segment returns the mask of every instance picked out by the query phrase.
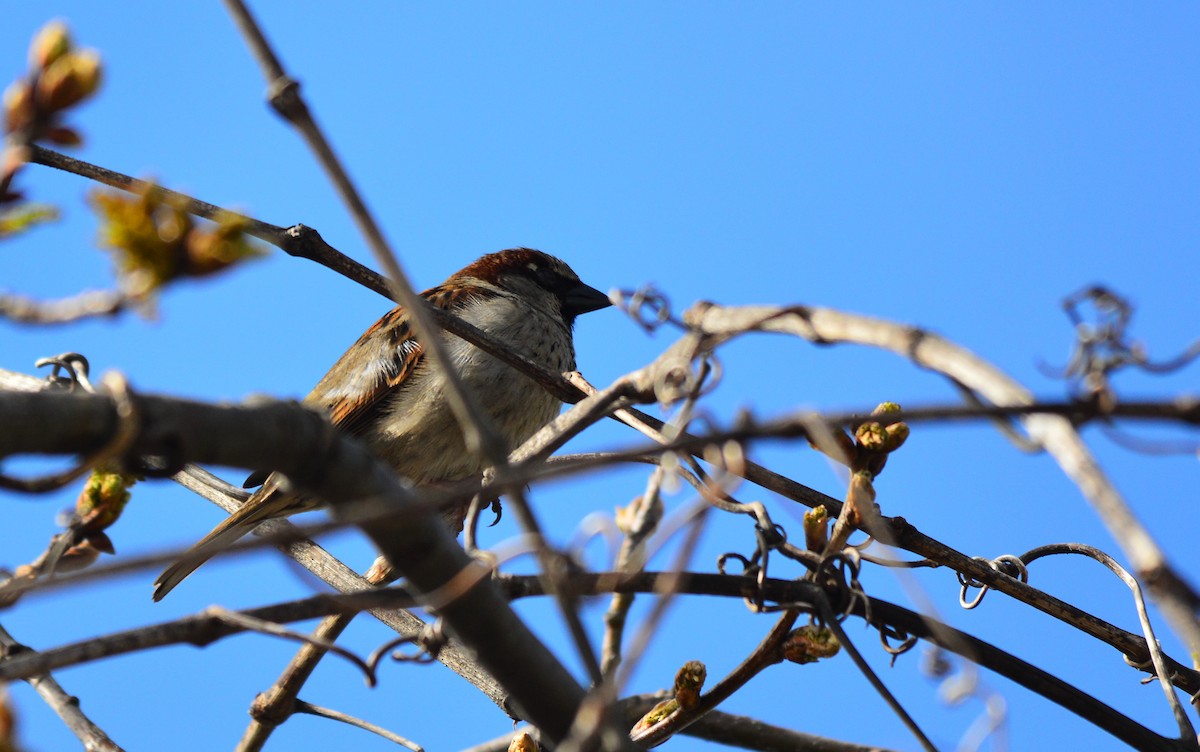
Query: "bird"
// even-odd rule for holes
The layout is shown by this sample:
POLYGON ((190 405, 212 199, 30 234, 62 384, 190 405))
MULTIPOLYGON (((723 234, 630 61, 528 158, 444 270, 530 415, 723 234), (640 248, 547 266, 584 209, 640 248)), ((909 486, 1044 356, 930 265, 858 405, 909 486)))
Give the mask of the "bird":
MULTIPOLYGON (((400 476, 417 486, 456 481, 481 474, 487 463, 478 453, 468 450, 462 430, 447 402, 445 376, 430 363, 412 328, 409 311, 397 305, 363 333, 308 394, 303 403, 322 411, 337 429, 359 439, 400 476)), ((486 254, 420 295, 428 304, 465 320, 516 351, 557 372, 576 370, 573 329, 576 317, 612 305, 607 295, 588 285, 562 260, 541 251, 522 247, 486 254)), ((558 414, 562 403, 527 376, 458 337, 441 332, 453 367, 488 415, 500 437, 510 449, 518 446, 558 414)), ((287 481, 278 473, 257 472, 247 480, 247 488, 263 483, 247 501, 157 577, 153 598, 158 601, 207 560, 265 521, 319 508, 320 500, 287 491, 287 481)))

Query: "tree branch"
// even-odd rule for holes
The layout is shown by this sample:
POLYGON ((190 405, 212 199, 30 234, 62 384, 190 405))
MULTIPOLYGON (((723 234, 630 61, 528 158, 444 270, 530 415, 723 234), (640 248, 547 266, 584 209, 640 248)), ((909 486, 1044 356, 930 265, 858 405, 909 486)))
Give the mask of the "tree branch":
MULTIPOLYGON (((681 731, 681 734, 724 745, 762 752, 893 752, 887 749, 872 745, 868 746, 817 736, 772 725, 752 718, 714 710, 681 731)), ((626 721, 630 726, 662 700, 668 699, 669 694, 644 694, 624 698, 618 703, 626 721)), ((460 752, 507 752, 513 733, 511 732, 460 752)))
MULTIPOLYGON (((923 557, 995 589, 1067 623, 1119 650, 1133 666, 1147 666, 1151 656, 1144 639, 1139 635, 1123 630, 925 535, 901 517, 883 517, 883 529, 874 531, 883 542, 923 557)), ((546 455, 568 436, 621 404, 621 395, 632 393, 628 380, 623 380, 565 413, 513 454, 510 481, 523 483, 579 470, 563 463, 549 467, 529 465, 532 458, 546 455)), ((643 455, 666 449, 688 451, 700 457, 704 446, 729 440, 744 440, 759 435, 792 435, 814 417, 806 416, 802 419, 788 418, 778 424, 754 425, 701 437, 686 434, 653 450, 642 447, 601 457, 589 468, 608 463, 640 460, 643 455)), ((737 473, 768 490, 811 507, 823 505, 835 515, 841 508, 841 502, 747 460, 737 473)), ((366 586, 359 576, 314 545, 297 541, 286 545, 284 551, 342 591, 366 586), (324 562, 332 562, 333 572, 323 571, 324 562)), ((1173 683, 1190 694, 1200 693, 1200 674, 1172 659, 1166 658, 1173 683)), ((480 688, 502 707, 506 707, 506 698, 498 696, 490 680, 466 660, 450 666, 480 688)), ((665 443, 661 421, 635 410, 618 410, 630 424, 665 443)), ((0 387, 39 388, 47 382, 24 375, 0 370, 0 387)), ((267 522, 260 530, 287 530, 286 539, 296 541, 295 528, 285 520, 267 522)), ((377 612, 376 616, 400 632, 415 632, 415 625, 395 625, 395 617, 377 612)), ((218 497, 198 486, 192 489, 221 503, 218 497)), ((233 499, 221 504, 227 511, 237 507, 233 499)), ((497 492, 500 487, 493 485, 483 487, 483 493, 497 492)), ((474 486, 459 490, 468 495, 481 489, 474 486)))
POLYGON ((350 212, 351 216, 375 257, 386 273, 393 296, 408 312, 415 334, 432 366, 441 372, 446 381, 445 398, 464 435, 468 450, 479 453, 492 465, 504 464, 507 450, 475 396, 471 394, 452 365, 445 343, 437 334, 438 329, 429 307, 415 291, 362 197, 301 96, 299 83, 286 73, 252 14, 241 0, 225 0, 225 5, 259 63, 267 83, 269 103, 305 140, 350 212))
MULTIPOLYGON (((100 728, 83 713, 78 699, 67 693, 48 671, 39 671, 23 677, 45 701, 82 743, 86 752, 122 752, 121 748, 100 728)), ((0 626, 0 670, 8 662, 16 658, 39 655, 38 653, 17 642, 4 628, 0 626)))
MULTIPOLYGON (((887 349, 946 376, 998 405, 1029 405, 1035 401, 1030 393, 1000 370, 964 348, 927 331, 874 318, 814 307, 776 307, 762 306, 726 307, 701 302, 685 313, 684 321, 700 335, 717 343, 751 331, 788 333, 821 344, 847 342, 887 349)), ((1088 499, 1155 598, 1178 635, 1182 637, 1193 655, 1200 655, 1200 596, 1169 564, 1163 552, 1103 472, 1070 422, 1056 415, 1034 414, 1022 419, 1031 437, 1050 453, 1088 499)))
MULTIPOLYGON (((316 414, 292 405, 270 404, 247 407, 214 407, 188 401, 136 396, 139 420, 130 456, 168 457, 169 465, 195 461, 252 468, 275 467, 299 487, 330 502, 336 516, 348 515, 355 501, 382 498, 401 511, 412 507, 412 494, 398 485, 391 474, 359 445, 338 432, 316 414), (287 443, 271 440, 281 434, 291 437, 287 443)), ((437 605, 451 633, 476 652, 485 669, 510 691, 518 711, 554 739, 564 737, 583 698, 583 689, 518 618, 486 577, 479 579, 451 602, 437 605)), ((119 427, 116 407, 111 400, 96 395, 0 394, 0 423, 10 429, 0 433, 0 458, 20 451, 53 454, 88 452, 106 443, 119 427)), ((363 529, 418 593, 436 592, 463 570, 478 566, 462 551, 440 520, 428 509, 416 514, 362 525, 363 529)))
MULTIPOLYGON (((992 645, 930 617, 879 599, 866 597, 857 600, 852 613, 878 628, 887 625, 895 630, 928 641, 1007 678, 1084 718, 1135 748, 1150 750, 1179 750, 1194 748, 1180 741, 1160 736, 1064 681, 992 645)), ((14 680, 87 661, 181 641, 200 645, 242 631, 233 623, 201 614, 173 622, 131 630, 45 651, 14 656, 0 663, 0 679, 14 680)), ((765 602, 793 605, 817 603, 823 596, 817 584, 766 578, 760 585, 752 578, 729 575, 666 572, 645 572, 635 575, 611 572, 595 574, 574 573, 571 584, 580 595, 660 592, 666 580, 680 593, 746 599, 762 598, 765 602)), ((241 612, 256 618, 280 622, 307 620, 319 615, 372 608, 405 607, 412 603, 410 595, 398 587, 338 596, 325 595, 241 612)), ((543 585, 537 576, 497 575, 494 582, 501 596, 508 600, 546 595, 543 585)))

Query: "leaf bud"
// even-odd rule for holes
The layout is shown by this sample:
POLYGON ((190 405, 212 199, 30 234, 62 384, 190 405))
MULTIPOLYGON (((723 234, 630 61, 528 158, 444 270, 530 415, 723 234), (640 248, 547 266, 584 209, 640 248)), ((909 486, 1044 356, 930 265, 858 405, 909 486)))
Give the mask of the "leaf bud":
POLYGON ((48 23, 39 30, 32 41, 30 49, 30 62, 36 69, 43 70, 71 50, 71 42, 69 32, 65 23, 60 20, 55 20, 48 23))
POLYGON ((700 661, 692 660, 684 664, 676 674, 674 686, 674 695, 681 708, 688 709, 694 707, 697 703, 707 675, 706 665, 700 661))
POLYGON ((786 660, 799 664, 813 663, 821 659, 832 657, 840 651, 840 643, 834 634, 826 627, 811 624, 792 630, 783 643, 783 655, 786 660))
POLYGON ((39 102, 51 112, 57 112, 72 106, 93 94, 99 88, 101 77, 101 64, 99 54, 93 50, 83 50, 67 54, 53 61, 44 71, 38 82, 39 102))

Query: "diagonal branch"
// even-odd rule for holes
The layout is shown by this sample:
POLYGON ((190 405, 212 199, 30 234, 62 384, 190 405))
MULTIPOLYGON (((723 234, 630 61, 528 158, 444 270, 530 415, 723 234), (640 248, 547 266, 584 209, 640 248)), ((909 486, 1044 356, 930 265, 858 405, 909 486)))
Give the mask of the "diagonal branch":
MULTIPOLYGON (((78 699, 68 694, 48 671, 40 671, 23 677, 45 701, 82 743, 86 752, 123 752, 120 747, 82 711, 78 699)), ((0 626, 0 667, 17 657, 38 654, 17 642, 4 628, 0 626)))
MULTIPOLYGON (((328 650, 317 643, 332 645, 349 625, 354 616, 354 611, 326 616, 310 635, 316 642, 305 645, 295 654, 274 684, 255 698, 250 707, 251 720, 236 748, 237 752, 255 752, 262 749, 274 730, 300 708, 298 694, 328 650)), ((365 577, 365 581, 373 586, 379 584, 390 571, 388 567, 376 564, 365 577)))
MULTIPOLYGON (((355 261, 328 244, 316 230, 300 224, 286 228, 264 222, 159 186, 163 195, 183 206, 191 213, 204 218, 233 217, 245 225, 247 233, 282 250, 290 255, 315 262, 395 302, 403 302, 389 287, 387 278, 355 261)), ((565 381, 562 375, 509 348, 466 321, 447 312, 426 307, 440 328, 467 341, 533 379, 549 392, 565 402, 576 402, 584 395, 565 381)), ((150 183, 35 145, 30 162, 72 173, 118 189, 138 193, 150 188, 150 183)))
MULTIPOLYGON (((1147 666, 1151 656, 1144 638, 1101 619, 925 535, 901 517, 883 517, 877 536, 889 545, 906 550, 1006 594, 1072 626, 1120 651, 1133 666, 1147 666)), ((512 481, 525 482, 575 471, 574 463, 527 467, 533 457, 548 455, 563 439, 624 403, 624 394, 632 394, 630 385, 623 381, 573 407, 515 452, 511 460, 512 481)), ((368 586, 358 575, 314 544, 298 541, 292 524, 282 520, 266 523, 260 531, 291 531, 280 536, 292 542, 282 546, 284 551, 327 582, 344 592, 368 586)), ((842 502, 747 460, 737 473, 756 484, 783 497, 811 507, 822 505, 836 515, 842 502)), ((701 457, 704 445, 729 439, 744 440, 756 435, 753 427, 698 437, 686 434, 669 443, 659 431, 662 421, 632 409, 618 409, 615 414, 662 444, 662 448, 688 452, 701 457)), ((469 659, 459 653, 459 659, 446 664, 477 686, 501 707, 506 707, 506 697, 496 684, 469 659)), ((1200 693, 1200 674, 1172 658, 1165 659, 1173 683, 1190 694, 1200 693)), ((19 373, 0 370, 0 387, 22 390, 39 388, 47 382, 19 373)), ((606 455, 589 462, 585 467, 598 467, 616 462, 639 461, 653 450, 642 447, 606 455)), ((240 502, 203 483, 180 482, 231 512, 240 502)), ((404 612, 374 612, 375 616, 399 632, 412 633, 420 625, 396 623, 396 618, 414 618, 404 612)), ((784 435, 774 428, 759 426, 768 435, 784 435)), ((481 489, 472 485, 463 498, 481 489)), ((498 489, 487 485, 482 490, 485 494, 498 489)), ((443 651, 441 656, 454 655, 452 651, 443 651)))
MULTIPOLYGON (((401 512, 412 505, 412 494, 361 446, 344 436, 317 415, 289 404, 257 404, 252 407, 217 407, 181 400, 136 396, 139 420, 130 455, 168 457, 173 462, 197 461, 250 468, 275 466, 299 487, 329 502, 336 517, 347 515, 353 502, 381 498, 401 512), (280 434, 291 437, 287 443, 272 440, 280 434)), ((475 652, 484 668, 512 693, 514 708, 554 739, 565 737, 584 696, 583 689, 519 618, 487 578, 478 579, 452 602, 439 604, 439 612, 452 635, 475 652)), ((120 428, 117 407, 111 399, 94 395, 20 394, 0 393, 0 423, 11 429, 0 433, 0 458, 19 452, 54 454, 86 452, 104 444, 120 428)), ((458 545, 433 511, 422 509, 419 514, 361 525, 364 531, 418 594, 435 592, 465 569, 477 566, 458 545)))
POLYGON ((276 111, 297 130, 307 143, 345 204, 372 252, 386 273, 393 296, 410 314, 414 331, 432 365, 441 371, 446 381, 446 399, 464 435, 468 449, 480 454, 495 466, 503 463, 507 450, 475 396, 467 389, 452 364, 444 341, 437 334, 438 330, 429 307, 418 295, 407 278, 374 217, 301 96, 299 83, 286 73, 252 14, 241 0, 225 0, 226 7, 258 61, 268 85, 269 101, 276 111))
MULTIPOLYGON (((1135 748, 1164 751, 1194 749, 1189 743, 1161 736, 1059 678, 1020 659, 995 646, 937 620, 883 600, 862 596, 855 603, 852 614, 877 627, 885 626, 932 643, 1007 678, 1065 708, 1135 748)), ((135 629, 45 651, 25 653, 0 662, 0 679, 16 680, 90 660, 118 655, 159 645, 186 642, 202 644, 241 631, 236 625, 201 614, 173 622, 135 629)), ((668 572, 646 572, 635 574, 608 572, 593 574, 576 573, 572 577, 573 586, 580 595, 660 592, 668 581, 678 593, 736 598, 761 598, 766 602, 784 604, 816 604, 823 596, 814 583, 768 579, 761 583, 745 576, 668 572)), ((372 608, 403 607, 412 604, 411 597, 401 589, 392 588, 339 596, 326 595, 244 611, 257 618, 279 622, 302 621, 323 614, 372 608)), ((494 582, 503 598, 509 600, 546 595, 543 584, 537 576, 499 575, 494 582)))
MULTIPOLYGON (((752 331, 787 333, 823 344, 847 342, 887 349, 946 376, 999 405, 1028 405, 1034 402, 1031 393, 1000 370, 969 351, 937 335, 910 326, 829 309, 802 306, 786 307, 753 306, 727 307, 701 302, 685 313, 684 320, 704 336, 720 341, 752 331)), ((1070 421, 1054 415, 1034 414, 1021 419, 1030 436, 1050 453, 1087 498, 1133 565, 1134 570, 1155 596, 1164 613, 1193 655, 1200 656, 1200 596, 1170 564, 1150 533, 1131 510, 1091 454, 1070 421)))
POLYGON ((377 725, 344 713, 298 700, 296 704, 296 711, 340 722, 368 731, 396 744, 417 752, 424 752, 421 746, 411 741, 377 725))
MULTIPOLYGON (((754 718, 714 710, 682 730, 681 734, 728 746, 760 752, 894 752, 888 749, 872 745, 868 746, 809 734, 769 724, 754 718)), ((627 723, 632 725, 661 701, 668 699, 669 694, 635 695, 619 700, 619 708, 627 723)), ((513 732, 465 749, 460 752, 508 752, 513 732)), ((518 733, 527 729, 516 729, 518 733)))

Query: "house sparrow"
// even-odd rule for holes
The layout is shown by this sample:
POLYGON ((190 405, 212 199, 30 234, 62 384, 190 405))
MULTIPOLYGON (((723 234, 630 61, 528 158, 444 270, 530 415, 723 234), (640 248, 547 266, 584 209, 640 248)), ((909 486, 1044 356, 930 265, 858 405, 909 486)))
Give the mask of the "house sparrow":
MULTIPOLYGON (((444 376, 427 365, 403 307, 395 307, 374 324, 341 357, 304 400, 307 405, 322 409, 337 428, 361 439, 399 475, 417 485, 460 480, 483 472, 485 459, 467 450, 461 429, 446 401, 444 376)), ((455 314, 536 361, 558 372, 576 369, 572 331, 576 316, 611 305, 606 295, 583 283, 563 261, 539 251, 520 247, 486 255, 421 295, 429 304, 455 314)), ((451 360, 468 389, 473 392, 510 448, 517 447, 557 415, 562 404, 534 381, 467 342, 443 333, 451 360)), ((158 577, 153 598, 159 600, 209 558, 265 521, 317 508, 320 500, 284 492, 284 478, 273 472, 249 500, 158 577)), ((247 480, 248 487, 262 481, 265 473, 256 473, 247 480)))

